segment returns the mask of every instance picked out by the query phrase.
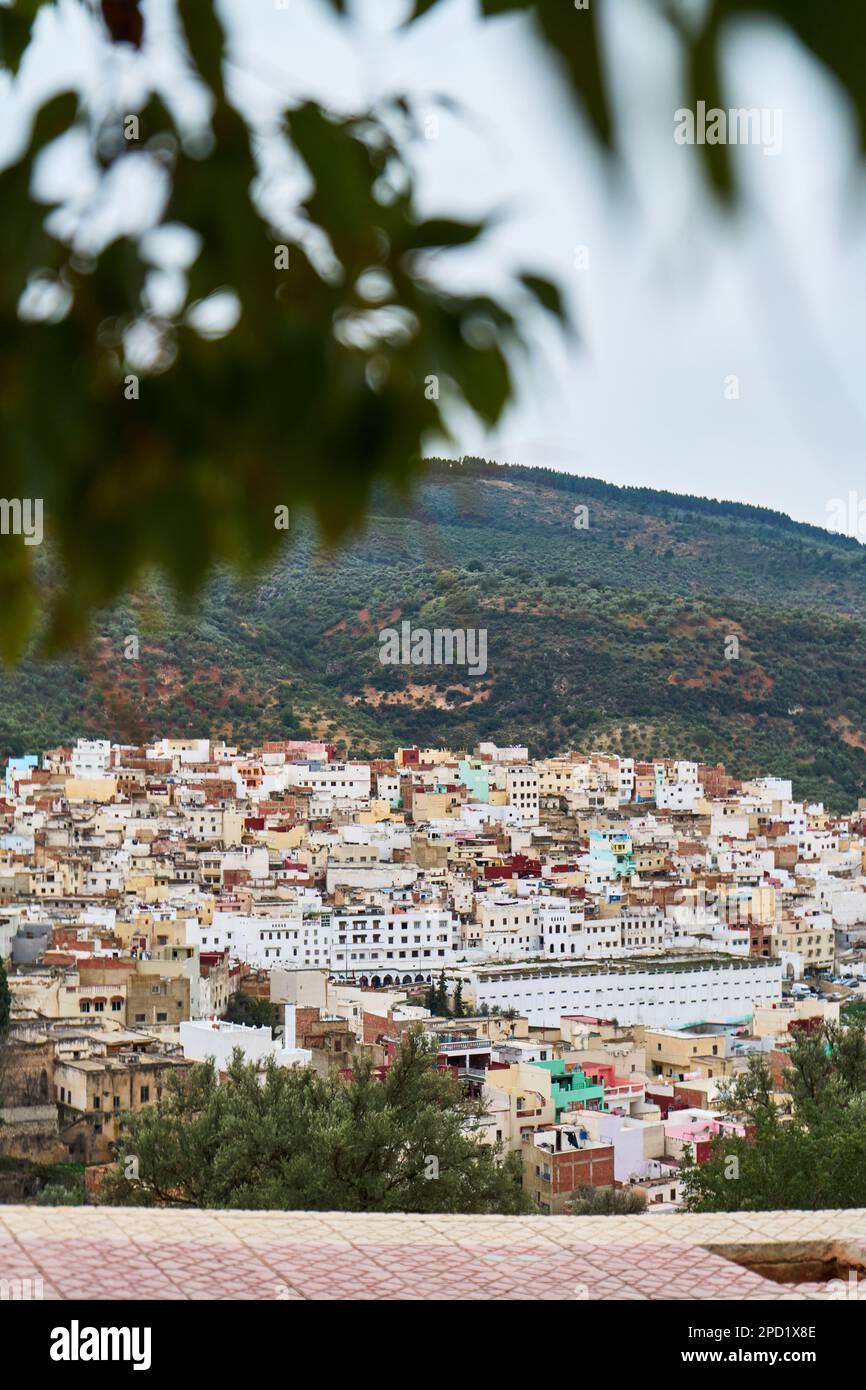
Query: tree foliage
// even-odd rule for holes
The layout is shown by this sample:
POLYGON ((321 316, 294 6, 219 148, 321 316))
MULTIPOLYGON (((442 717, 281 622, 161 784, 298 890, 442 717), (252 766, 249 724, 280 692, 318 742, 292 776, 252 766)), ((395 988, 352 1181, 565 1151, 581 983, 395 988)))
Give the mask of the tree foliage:
POLYGON ((184 1078, 171 1077, 158 1103, 128 1118, 117 1171, 106 1185, 105 1198, 111 1203, 219 1208, 434 1212, 513 1213, 526 1209, 516 1155, 505 1158, 470 1131, 477 1110, 465 1101, 454 1078, 435 1070, 435 1045, 415 1032, 404 1042, 383 1080, 377 1079, 366 1060, 357 1064, 351 1080, 320 1078, 311 1070, 268 1067, 263 1078, 236 1052, 222 1086, 211 1064, 198 1065, 184 1078), (128 1157, 137 1159, 137 1178, 126 1178, 128 1157))
POLYGON ((443 969, 437 981, 431 984, 425 992, 424 997, 424 1005, 434 1016, 446 1018, 451 1017, 452 1013, 449 1001, 448 989, 443 969))
POLYGON ((310 523, 297 523, 292 544, 259 583, 245 586, 221 574, 208 585, 194 614, 179 608, 156 582, 101 617, 99 637, 83 651, 48 663, 26 658, 14 672, 0 672, 0 754, 16 755, 96 736, 134 745, 166 734, 220 738, 249 747, 271 738, 323 737, 356 755, 391 756, 395 746, 417 744, 472 749, 480 740, 528 744, 536 756, 592 746, 639 758, 676 757, 723 763, 735 778, 772 773, 792 779, 797 797, 847 815, 861 797, 866 766, 866 667, 850 658, 866 641, 866 550, 851 538, 805 528, 764 509, 720 504, 604 485, 594 480, 468 461, 431 463, 409 506, 381 488, 371 500, 365 535, 335 558, 323 556, 310 523), (397 611, 414 624, 487 630, 487 674, 467 679, 459 667, 381 666, 378 633, 397 611), (573 528, 573 506, 586 498, 591 524, 580 533, 573 528), (126 634, 140 634, 141 660, 125 660, 126 634), (738 660, 724 658, 728 633, 742 634, 738 660), (455 684, 461 697, 445 703, 455 684))
MULTIPOLYGON (((274 523, 276 508, 308 510, 325 538, 334 541, 362 519, 374 478, 406 485, 418 466, 425 436, 449 437, 448 401, 461 400, 488 425, 498 421, 511 396, 514 357, 525 340, 524 317, 534 303, 562 319, 561 291, 528 265, 500 296, 456 292, 449 284, 448 251, 480 242, 486 225, 419 217, 406 151, 419 131, 410 102, 400 95, 372 110, 339 116, 308 103, 286 112, 279 131, 261 131, 246 115, 228 78, 233 55, 213 0, 176 0, 178 30, 189 70, 210 101, 209 130, 189 130, 162 91, 152 88, 134 112, 92 101, 69 91, 44 100, 15 159, 0 173, 4 217, 0 229, 0 404, 3 496, 43 499, 51 559, 34 559, 34 547, 4 543, 0 557, 4 652, 16 656, 37 625, 49 647, 75 643, 91 613, 127 590, 154 566, 187 595, 221 562, 245 571, 271 557, 286 536, 274 523), (58 210, 36 200, 33 181, 42 153, 71 133, 86 140, 93 164, 92 196, 58 210), (94 235, 94 219, 131 163, 163 188, 149 228, 94 235), (188 228, 196 245, 173 307, 154 293, 154 229, 188 228), (288 176, 303 165, 309 188, 299 204, 287 202, 288 176), (238 316, 233 327, 204 318, 219 301, 238 316)), ((853 101, 862 145, 866 99, 862 71, 864 12, 858 0, 835 0, 829 11, 806 0, 710 0, 699 23, 684 5, 658 2, 682 44, 690 96, 713 100, 720 93, 719 52, 731 21, 769 18, 791 27, 853 101)), ((615 156, 618 134, 599 3, 582 10, 561 0, 481 0, 483 17, 524 10, 553 55, 602 148, 615 156)), ((0 56, 13 78, 25 56, 33 27, 52 0, 16 0, 0 10, 0 56)), ((139 0, 104 0, 87 11, 104 26, 108 69, 116 46, 149 47, 139 0)), ((734 190, 727 146, 699 146, 715 187, 727 196, 734 190)), ((410 21, 422 21, 439 0, 416 0, 410 21)), ((345 0, 331 0, 334 10, 351 22, 345 0)))
POLYGON ((226 1010, 225 1019, 230 1022, 252 1026, 267 1026, 273 1028, 280 1023, 280 1007, 269 1000, 257 998, 237 990, 230 996, 226 1010))
POLYGON ((571 1206, 571 1214, 580 1216, 591 1215, 617 1215, 640 1214, 645 1212, 647 1203, 645 1193, 628 1188, 582 1186, 574 1190, 571 1206))
POLYGON ((182 593, 191 593, 218 560, 244 569, 273 555, 286 532, 275 524, 279 507, 309 509, 325 537, 335 539, 359 518, 373 477, 405 483, 418 456, 422 432, 444 425, 440 405, 451 389, 489 423, 498 418, 511 390, 507 350, 520 340, 511 309, 489 297, 452 293, 434 271, 436 252, 481 238, 484 226, 418 218, 398 134, 409 139, 410 115, 398 102, 347 120, 307 103, 288 114, 276 140, 308 170, 314 185, 298 208, 262 195, 261 134, 250 128, 224 84, 224 35, 209 0, 179 0, 178 9, 191 67, 206 84, 213 104, 207 145, 183 130, 155 92, 138 113, 117 112, 98 124, 70 92, 54 98, 39 112, 21 158, 0 175, 5 216, 0 236, 2 259, 4 465, 7 495, 42 498, 58 574, 45 575, 24 543, 6 548, 3 578, 20 621, 5 628, 8 651, 21 647, 33 619, 40 582, 50 590, 49 646, 78 638, 86 613, 132 584, 148 564, 160 567, 182 593), (106 246, 85 250, 86 218, 63 240, 46 230, 46 209, 29 195, 36 160, 49 143, 74 131, 87 137, 100 170, 102 194, 120 165, 135 159, 167 186, 158 226, 194 231, 198 248, 174 312, 154 300, 152 239, 118 234, 106 246), (239 315, 234 328, 203 326, 200 313, 218 302, 239 315), (137 140, 124 139, 124 122, 132 113, 139 121, 137 140), (27 289, 42 311, 21 313, 27 289))
POLYGON ((2 956, 0 956, 0 1038, 8 1031, 11 1015, 11 993, 8 982, 6 970, 2 956))
POLYGON ((764 1057, 751 1056, 748 1069, 724 1093, 728 1109, 745 1114, 749 1128, 746 1137, 723 1137, 714 1142, 710 1159, 700 1165, 691 1160, 684 1169, 687 1208, 691 1211, 818 1210, 866 1206, 866 1037, 861 1026, 828 1025, 812 1034, 801 1033, 793 1045, 784 1083, 791 1098, 791 1115, 785 1113, 774 1099, 774 1084, 764 1057))
POLYGON ((459 1020, 465 1016, 465 1008, 463 1003, 462 990, 462 982, 458 980, 454 990, 451 1010, 453 1018, 459 1020))

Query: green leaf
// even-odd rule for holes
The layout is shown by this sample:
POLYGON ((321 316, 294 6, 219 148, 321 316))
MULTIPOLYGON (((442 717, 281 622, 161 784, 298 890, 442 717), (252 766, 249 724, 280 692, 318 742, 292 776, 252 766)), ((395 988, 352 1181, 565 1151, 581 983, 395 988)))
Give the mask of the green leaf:
POLYGON ((315 181, 315 189, 305 205, 311 219, 328 233, 338 258, 351 277, 380 258, 377 230, 388 215, 373 195, 373 185, 378 174, 371 149, 357 136, 355 122, 327 118, 321 109, 310 102, 291 113, 289 121, 291 138, 315 181))
POLYGON ((866 83, 864 79, 864 64, 866 60, 866 7, 858 0, 836 0, 833 4, 815 5, 806 0, 715 0, 714 10, 717 27, 729 18, 742 16, 777 19, 791 28, 807 50, 834 75, 852 103, 857 119, 860 148, 866 150, 866 83))
POLYGON ((576 10, 573 5, 562 0, 538 0, 536 11, 541 29, 546 39, 564 61, 575 92, 587 114, 596 135, 607 149, 613 148, 613 132, 610 100, 598 33, 597 5, 588 10, 576 10))
POLYGON ((225 40, 222 26, 217 16, 214 0, 177 0, 179 13, 190 54, 199 73, 217 97, 223 99, 223 89, 222 66, 225 40))
POLYGON ((474 242, 486 229, 486 223, 464 223, 447 219, 432 219, 419 224, 410 230, 403 242, 405 249, 412 250, 426 248, 463 246, 474 242))
MULTIPOLYGON (((688 55, 688 74, 690 101, 693 110, 699 100, 705 101, 707 109, 724 107, 719 65, 720 60, 719 49, 720 44, 719 11, 710 14, 703 28, 693 40, 688 55)), ((734 198, 734 179, 728 144, 704 144, 698 147, 709 182, 722 203, 730 205, 734 198)))
POLYGON ((15 0, 14 4, 8 7, 0 8, 0 62, 4 68, 14 74, 18 71, 23 54, 30 41, 33 25, 38 12, 45 0, 15 0))
POLYGON ((464 359, 462 372, 458 379, 458 385, 472 408, 490 425, 497 422, 510 396, 511 386, 509 369, 504 355, 497 345, 484 349, 469 348, 464 359))
POLYGON ((569 321, 560 290, 550 280, 528 272, 522 272, 519 277, 524 286, 545 309, 559 320, 563 325, 567 325, 569 321))
POLYGON ((101 8, 103 21, 114 43, 127 42, 137 49, 141 47, 144 31, 143 20, 139 5, 139 0, 101 0, 101 8))
POLYGON ((37 111, 33 124, 30 145, 31 154, 35 155, 46 145, 66 132, 71 126, 76 117, 79 103, 77 93, 69 91, 57 94, 37 111))

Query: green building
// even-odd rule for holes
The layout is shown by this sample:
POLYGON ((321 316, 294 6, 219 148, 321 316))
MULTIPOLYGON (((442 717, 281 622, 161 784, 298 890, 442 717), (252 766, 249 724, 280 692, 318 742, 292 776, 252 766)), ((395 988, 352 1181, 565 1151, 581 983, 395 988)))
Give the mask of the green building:
POLYGON ((531 1064, 545 1070, 551 1075, 551 1095, 555 1109, 555 1118, 558 1122, 563 1111, 576 1108, 604 1109, 604 1084, 592 1082, 579 1067, 568 1068, 562 1058, 549 1061, 535 1061, 531 1064))

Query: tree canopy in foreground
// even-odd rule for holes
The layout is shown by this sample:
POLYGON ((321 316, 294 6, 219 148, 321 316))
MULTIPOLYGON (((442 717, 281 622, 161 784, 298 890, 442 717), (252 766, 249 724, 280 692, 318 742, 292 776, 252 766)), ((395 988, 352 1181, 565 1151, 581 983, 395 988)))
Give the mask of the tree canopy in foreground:
POLYGON ((684 1170, 687 1208, 691 1211, 823 1210, 866 1206, 866 1036, 862 1027, 827 1025, 820 1031, 800 1034, 790 1053, 790 1065, 783 1083, 792 1100, 790 1116, 774 1100, 774 1080, 763 1056, 752 1055, 748 1068, 726 1091, 729 1110, 745 1114, 752 1131, 746 1136, 716 1140, 710 1160, 702 1164, 691 1163, 684 1170))
POLYGON ((518 1213, 528 1208, 519 1180, 519 1155, 506 1156, 471 1133, 471 1120, 480 1112, 465 1101, 457 1081, 435 1069, 435 1044, 416 1033, 408 1036, 382 1081, 374 1076, 366 1059, 358 1063, 350 1080, 319 1077, 310 1069, 267 1068, 263 1078, 236 1052, 223 1085, 211 1064, 196 1065, 185 1077, 170 1076, 159 1102, 129 1117, 117 1169, 107 1180, 102 1194, 107 1203, 211 1208, 403 1212, 518 1213))

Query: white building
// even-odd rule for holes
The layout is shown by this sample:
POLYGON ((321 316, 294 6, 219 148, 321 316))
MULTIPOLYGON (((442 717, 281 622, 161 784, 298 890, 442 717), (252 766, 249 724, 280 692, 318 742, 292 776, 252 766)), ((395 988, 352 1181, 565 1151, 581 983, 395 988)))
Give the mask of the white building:
POLYGON ((73 750, 70 765, 71 776, 86 779, 104 777, 109 770, 111 761, 111 745, 109 740, 91 740, 79 739, 73 750))
POLYGON ((496 762, 527 762, 529 755, 527 745, 518 745, 500 748, 493 742, 486 741, 478 744, 478 752, 480 757, 496 762))
POLYGON ((521 822, 525 824, 537 824, 539 809, 539 778, 535 769, 525 764, 502 768, 497 768, 495 782, 497 786, 503 787, 506 792, 508 804, 518 812, 521 822))
POLYGON ((308 788, 329 800, 341 799, 366 801, 370 799, 371 785, 371 772, 369 764, 348 762, 319 763, 299 763, 287 764, 284 770, 285 785, 308 788))
POLYGON ((729 1023, 750 1018, 755 1004, 781 1001, 782 968, 779 962, 754 958, 744 959, 717 957, 691 959, 589 963, 477 966, 460 972, 466 982, 465 996, 474 995, 474 1008, 514 1008, 534 1026, 548 1026, 568 1012, 617 1020, 622 1025, 640 1024, 658 1026, 681 1027, 702 1022, 729 1023))
POLYGON ((245 962, 256 967, 283 965, 328 968, 331 944, 329 911, 309 910, 290 906, 282 912, 275 910, 254 914, 215 910, 211 923, 199 924, 193 921, 187 923, 187 944, 197 944, 205 951, 228 950, 231 959, 245 962))
POLYGON ((412 908, 400 912, 350 911, 333 911, 331 930, 333 941, 331 963, 332 972, 343 976, 364 977, 373 985, 416 982, 419 976, 425 979, 454 962, 460 949, 460 927, 456 918, 445 908, 412 908))
POLYGON ((235 1049, 240 1049, 244 1061, 263 1066, 271 1057, 281 1066, 294 1068, 308 1066, 313 1059, 310 1050, 296 1048, 295 1006, 288 1003, 285 1007, 285 1022, 283 1039, 273 1038, 271 1027, 263 1026, 259 1027, 227 1022, 220 1019, 182 1021, 179 1026, 184 1057, 201 1063, 212 1058, 219 1072, 226 1071, 235 1049))
POLYGON ((214 911, 212 924, 188 923, 187 942, 206 950, 228 950, 231 957, 258 967, 300 967, 325 969, 336 976, 366 978, 370 984, 409 983, 427 979, 455 962, 460 946, 460 928, 456 918, 447 909, 414 907, 401 911, 311 908, 307 910, 297 907, 280 915, 275 912, 261 915, 214 911))
POLYGON ((625 908, 620 912, 621 945, 624 952, 654 952, 663 950, 665 943, 665 933, 666 927, 664 915, 658 907, 642 906, 630 908, 625 908))
POLYGON ((703 787, 699 784, 697 763, 678 761, 673 769, 668 769, 662 764, 655 764, 656 796, 656 805, 659 810, 666 809, 692 812, 696 803, 703 797, 703 787))

